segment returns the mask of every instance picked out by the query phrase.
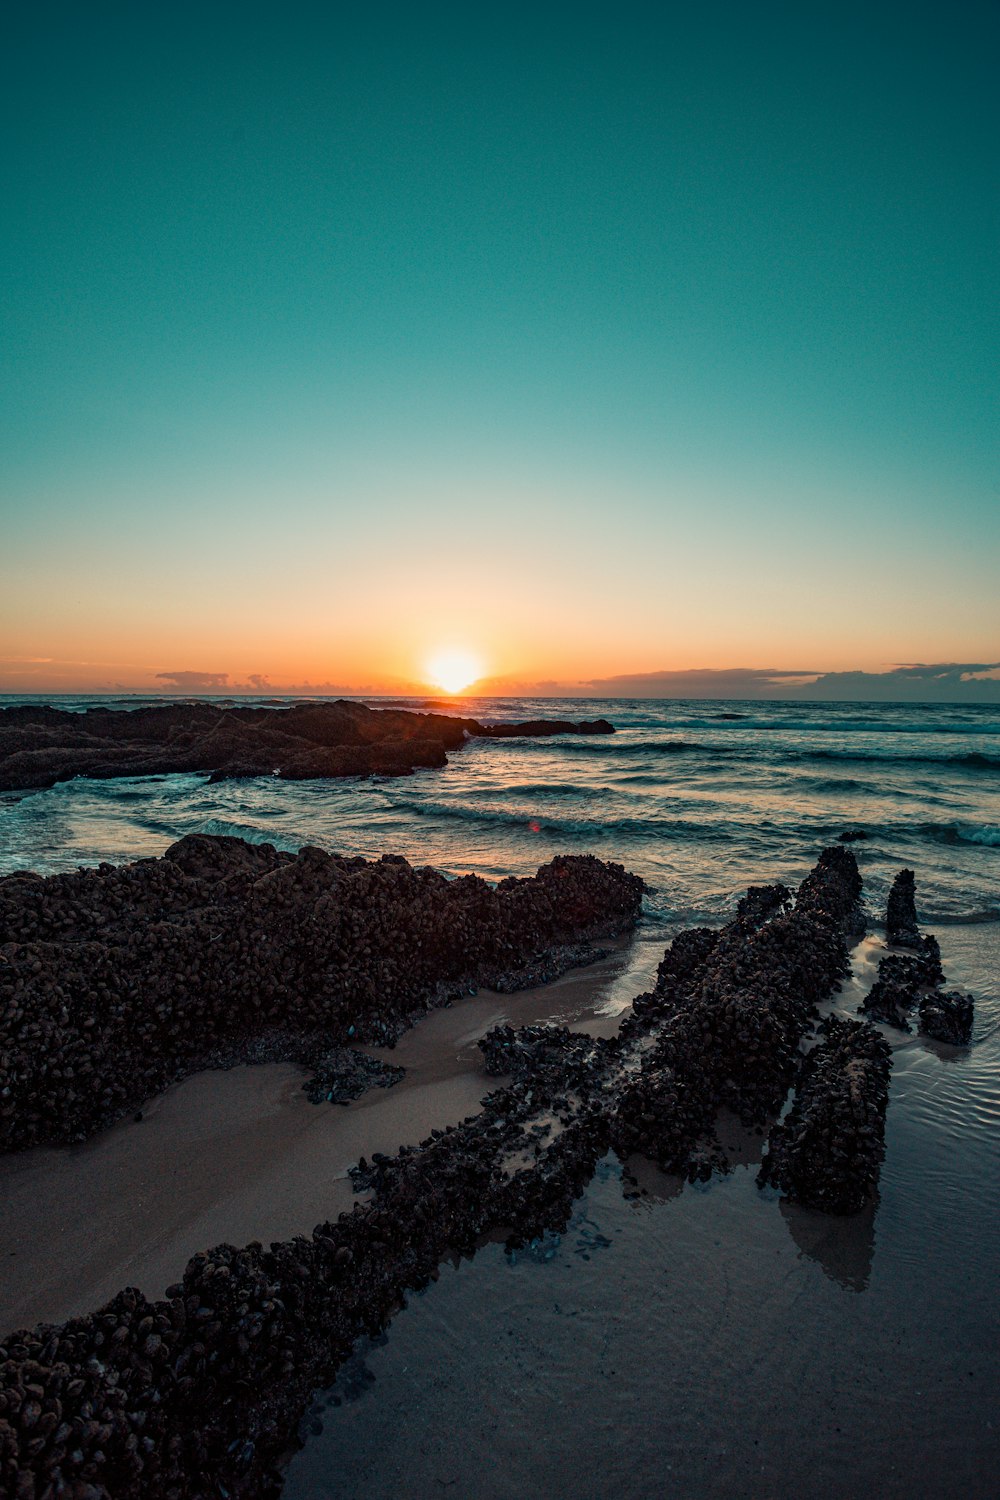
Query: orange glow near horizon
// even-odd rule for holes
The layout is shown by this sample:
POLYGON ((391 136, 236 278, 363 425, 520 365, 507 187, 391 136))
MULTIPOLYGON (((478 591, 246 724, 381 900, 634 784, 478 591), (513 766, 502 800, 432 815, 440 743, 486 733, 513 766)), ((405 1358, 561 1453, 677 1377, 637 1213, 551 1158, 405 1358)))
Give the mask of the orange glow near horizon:
POLYGON ((459 694, 478 680, 483 674, 483 664, 473 653, 463 648, 447 648, 435 652, 426 662, 426 670, 429 681, 449 695, 459 694))

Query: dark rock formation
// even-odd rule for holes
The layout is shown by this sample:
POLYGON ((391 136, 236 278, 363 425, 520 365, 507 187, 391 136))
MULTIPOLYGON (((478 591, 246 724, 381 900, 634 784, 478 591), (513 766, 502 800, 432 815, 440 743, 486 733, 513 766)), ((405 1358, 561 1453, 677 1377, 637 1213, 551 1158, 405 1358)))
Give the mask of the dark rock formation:
POLYGON ((687 940, 678 959, 668 954, 652 998, 636 1008, 640 1015, 661 1014, 664 1022, 633 1076, 626 1082, 611 1127, 611 1141, 620 1156, 639 1151, 670 1171, 709 1173, 718 1160, 713 1125, 720 1107, 730 1108, 746 1125, 759 1124, 779 1109, 797 1069, 799 1041, 817 1014, 815 1006, 849 970, 847 938, 856 936, 863 924, 858 902, 862 886, 853 855, 843 848, 825 849, 815 869, 800 886, 794 908, 789 910, 790 895, 783 886, 752 888, 733 921, 712 943, 703 933, 687 940))
POLYGON ((937 990, 924 995, 919 1004, 919 1031, 937 1041, 958 1045, 964 1045, 970 1042, 974 1019, 974 997, 956 990, 948 992, 937 990))
POLYGON ((938 985, 943 978, 939 945, 933 935, 919 936, 920 952, 914 956, 895 954, 886 956, 879 961, 878 977, 861 1006, 861 1011, 872 1019, 895 1027, 908 1033, 911 1029, 908 1016, 928 987, 938 985))
POLYGON ((542 720, 526 721, 522 723, 504 723, 487 726, 479 726, 476 733, 493 738, 528 737, 545 737, 563 734, 598 735, 614 734, 615 728, 608 720, 599 719, 594 721, 583 721, 579 722, 542 720))
POLYGON ((76 1141, 136 1108, 168 1084, 201 1068, 264 1056, 303 1062, 325 1076, 336 1070, 329 1049, 365 1041, 391 1046, 416 1014, 476 983, 516 989, 593 956, 585 942, 625 931, 638 917, 643 883, 622 868, 587 856, 558 857, 528 880, 506 879, 494 888, 472 875, 452 881, 393 856, 374 863, 332 856, 310 846, 293 855, 234 839, 190 835, 156 859, 47 877, 19 873, 0 879, 0 1150, 48 1141, 76 1141))
POLYGON ((839 835, 839 842, 844 843, 850 843, 860 841, 867 840, 868 836, 867 832, 861 829, 853 829, 851 830, 846 830, 839 835))
POLYGON ((580 724, 550 721, 485 726, 473 719, 395 709, 372 709, 360 703, 342 700, 282 707, 224 707, 203 703, 172 703, 127 710, 96 707, 77 714, 45 706, 16 706, 0 709, 0 791, 42 788, 79 776, 102 778, 177 773, 208 773, 212 781, 270 775, 292 780, 378 775, 401 776, 419 767, 440 767, 446 764, 446 751, 458 749, 468 737, 614 733, 613 726, 604 720, 580 724))
POLYGON ((392 1087, 405 1076, 405 1069, 389 1065, 358 1050, 347 1048, 332 1048, 310 1057, 309 1062, 314 1074, 303 1086, 312 1103, 331 1102, 345 1105, 372 1087, 392 1087))
POLYGON ((839 1214, 859 1213, 874 1193, 883 1156, 891 1049, 882 1036, 869 1024, 830 1017, 820 1027, 826 1038, 806 1055, 802 1063, 793 1106, 784 1123, 773 1128, 757 1182, 781 1188, 789 1198, 814 1209, 839 1214))
POLYGON ((886 940, 892 946, 919 948, 921 941, 915 906, 915 878, 912 870, 903 869, 896 876, 888 898, 886 914, 886 940))
POLYGON ((917 924, 915 905, 915 884, 913 871, 903 870, 897 875, 889 896, 887 910, 887 937, 892 944, 914 950, 912 954, 892 954, 880 960, 877 979, 859 1009, 870 1018, 909 1033, 912 1028, 908 1017, 915 1007, 919 1009, 920 1031, 937 1040, 960 1044, 970 1041, 973 1020, 973 998, 956 991, 945 994, 940 991, 944 978, 938 941, 932 934, 922 935, 917 924))

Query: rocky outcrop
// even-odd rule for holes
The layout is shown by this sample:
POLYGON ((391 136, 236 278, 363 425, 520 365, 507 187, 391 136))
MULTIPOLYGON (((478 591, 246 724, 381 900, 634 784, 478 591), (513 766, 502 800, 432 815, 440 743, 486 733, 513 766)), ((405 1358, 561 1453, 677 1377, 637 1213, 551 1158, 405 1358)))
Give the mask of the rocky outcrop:
POLYGON ((967 1045, 971 1040, 974 1018, 974 997, 957 990, 947 992, 936 990, 924 995, 919 1002, 919 1029, 921 1033, 937 1041, 955 1045, 967 1045))
POLYGON ((720 1108, 728 1107, 748 1125, 759 1124, 779 1109, 797 1069, 799 1042, 817 1015, 816 1006, 849 970, 847 941, 863 927, 859 904, 861 883, 854 856, 844 848, 825 849, 815 869, 800 886, 794 908, 783 885, 752 888, 733 921, 712 943, 702 932, 687 940, 677 961, 671 951, 660 971, 656 993, 637 1010, 661 1015, 664 1023, 624 1089, 612 1123, 611 1140, 620 1156, 639 1151, 669 1170, 709 1175, 719 1161, 713 1122, 720 1108))
POLYGON ((896 877, 888 898, 886 923, 887 939, 893 946, 907 948, 912 952, 890 954, 880 960, 876 981, 859 1009, 872 1020, 883 1023, 905 1032, 912 1031, 910 1016, 914 1009, 918 1010, 920 1032, 936 1040, 960 1045, 970 1042, 974 1015, 974 998, 958 991, 944 992, 940 990, 945 978, 937 939, 931 934, 922 934, 917 923, 915 900, 915 881, 913 871, 901 870, 896 877))
POLYGON ((892 946, 914 948, 920 948, 921 942, 915 903, 915 879, 913 870, 903 869, 896 876, 888 897, 886 915, 886 940, 892 946))
POLYGON ((919 939, 920 951, 916 954, 890 954, 879 961, 878 976, 861 1007, 862 1012, 872 1020, 884 1023, 906 1032, 912 1030, 908 1017, 928 987, 938 985, 943 979, 939 946, 935 938, 930 935, 919 939))
POLYGON ((395 709, 372 709, 360 703, 342 700, 282 707, 223 707, 205 703, 171 703, 127 710, 93 707, 79 714, 45 706, 16 706, 0 709, 0 791, 44 788, 78 776, 102 779, 176 773, 207 773, 212 781, 273 775, 288 780, 405 775, 420 767, 445 766, 447 751, 459 749, 467 738, 614 733, 614 727, 604 720, 576 724, 562 721, 484 725, 473 719, 395 709))
POLYGON ((190 835, 159 858, 47 877, 19 873, 0 879, 0 1149, 82 1139, 199 1068, 267 1056, 305 1063, 326 1077, 339 1070, 329 1050, 363 1041, 391 1046, 417 1013, 476 984, 521 988, 593 956, 586 943, 629 929, 639 913, 643 883, 620 867, 588 856, 558 857, 529 879, 506 879, 494 888, 475 876, 450 881, 431 869, 413 869, 403 858, 344 859, 307 846, 295 855, 233 839, 190 835))
POLYGON ((605 735, 615 733, 614 727, 608 720, 599 720, 575 722, 556 720, 535 720, 518 723, 503 723, 480 727, 478 733, 491 738, 531 737, 547 737, 564 734, 605 735))
POLYGON ((808 1052, 801 1065, 793 1106, 785 1121, 771 1130, 758 1181, 783 1190, 789 1199, 826 1212, 844 1214, 858 1213, 874 1195, 884 1151, 885 1122, 891 1061, 891 1048, 873 1025, 830 1017, 820 1025, 825 1040, 808 1052))

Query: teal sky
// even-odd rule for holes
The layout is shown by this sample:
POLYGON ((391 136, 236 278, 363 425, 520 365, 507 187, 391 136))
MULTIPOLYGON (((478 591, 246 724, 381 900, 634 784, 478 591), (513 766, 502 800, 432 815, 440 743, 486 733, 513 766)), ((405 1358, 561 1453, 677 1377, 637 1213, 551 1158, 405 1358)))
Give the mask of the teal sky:
POLYGON ((387 684, 414 676, 420 653, 454 640, 477 651, 490 675, 563 679, 722 666, 841 670, 912 661, 989 662, 1000 656, 998 400, 997 5, 628 5, 285 7, 20 6, 3 46, 2 632, 0 688, 146 682, 164 668, 387 684))

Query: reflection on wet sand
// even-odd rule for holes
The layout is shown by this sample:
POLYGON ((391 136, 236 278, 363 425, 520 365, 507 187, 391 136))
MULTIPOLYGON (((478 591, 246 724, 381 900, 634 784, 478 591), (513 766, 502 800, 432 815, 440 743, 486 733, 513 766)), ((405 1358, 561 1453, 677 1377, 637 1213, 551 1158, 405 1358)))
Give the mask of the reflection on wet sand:
POLYGON ((784 1199, 779 1202, 780 1212, 792 1238, 803 1255, 815 1261, 827 1276, 847 1289, 860 1292, 868 1287, 871 1274, 875 1247, 875 1221, 878 1210, 878 1196, 857 1214, 841 1217, 819 1213, 784 1199))

